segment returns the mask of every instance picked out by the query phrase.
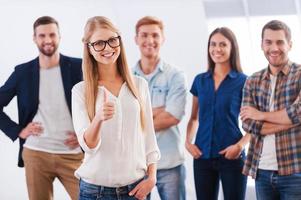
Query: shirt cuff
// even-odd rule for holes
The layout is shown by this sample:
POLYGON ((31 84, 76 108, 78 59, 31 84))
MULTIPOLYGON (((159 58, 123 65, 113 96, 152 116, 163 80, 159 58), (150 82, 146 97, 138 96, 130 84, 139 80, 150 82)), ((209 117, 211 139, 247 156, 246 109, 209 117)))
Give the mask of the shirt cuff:
POLYGON ((286 109, 287 114, 293 124, 299 124, 300 122, 300 121, 297 110, 298 110, 297 107, 298 109, 297 105, 298 106, 297 104, 294 104, 292 105, 287 108, 286 109))
POLYGON ((263 125, 263 122, 261 121, 257 121, 248 119, 244 123, 243 121, 242 127, 247 133, 251 133, 256 135, 260 135, 261 130, 263 125))
POLYGON ((174 117, 179 120, 181 120, 183 117, 185 113, 184 109, 186 109, 182 107, 182 105, 179 106, 167 106, 165 110, 165 111, 169 113, 174 117))
POLYGON ((84 133, 86 129, 80 132, 83 134, 80 134, 80 137, 78 137, 78 140, 81 147, 85 153, 93 154, 94 153, 98 150, 101 144, 101 140, 99 140, 98 145, 97 143, 96 147, 92 148, 88 147, 85 141, 84 137, 84 133))
POLYGON ((21 134, 22 128, 19 124, 18 126, 14 127, 9 131, 7 131, 13 133, 7 136, 9 136, 9 137, 13 142, 17 139, 18 139, 20 132, 21 134))
POLYGON ((151 164, 156 163, 159 161, 161 156, 159 151, 158 150, 156 151, 150 152, 147 156, 147 166, 151 164))
POLYGON ((255 121, 255 126, 254 124, 255 128, 254 126, 255 132, 254 130, 255 134, 260 135, 261 134, 261 130, 263 125, 263 122, 261 121, 255 121))

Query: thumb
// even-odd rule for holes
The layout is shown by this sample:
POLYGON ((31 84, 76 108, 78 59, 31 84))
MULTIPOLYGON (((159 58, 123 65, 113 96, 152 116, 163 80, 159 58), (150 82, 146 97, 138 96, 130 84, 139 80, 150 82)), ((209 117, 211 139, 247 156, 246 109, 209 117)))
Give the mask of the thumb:
POLYGON ((219 154, 225 154, 227 150, 228 149, 225 149, 221 151, 220 150, 219 154))
POLYGON ((108 99, 108 93, 106 89, 104 88, 103 92, 104 91, 103 95, 104 93, 103 101, 104 99, 104 103, 106 103, 108 99))

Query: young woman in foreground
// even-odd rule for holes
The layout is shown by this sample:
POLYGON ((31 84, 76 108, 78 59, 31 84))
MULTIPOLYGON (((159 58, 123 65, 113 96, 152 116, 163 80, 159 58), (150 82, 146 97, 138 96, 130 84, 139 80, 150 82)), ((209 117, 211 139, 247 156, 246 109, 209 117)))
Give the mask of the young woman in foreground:
POLYGON ((75 85, 72 91, 72 109, 74 126, 81 146, 85 153, 84 162, 74 174, 80 179, 80 192, 79 199, 84 200, 97 199, 101 197, 106 200, 123 199, 146 199, 156 182, 156 164, 160 156, 156 141, 153 127, 152 112, 147 84, 143 79, 131 76, 126 60, 122 39, 116 27, 106 17, 96 16, 88 20, 85 28, 83 41, 84 45, 83 66, 84 81, 75 85))

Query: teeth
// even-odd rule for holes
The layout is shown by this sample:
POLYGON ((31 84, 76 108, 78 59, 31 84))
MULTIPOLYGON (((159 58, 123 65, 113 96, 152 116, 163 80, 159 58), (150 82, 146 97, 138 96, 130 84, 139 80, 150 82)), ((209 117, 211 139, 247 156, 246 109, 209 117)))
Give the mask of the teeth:
POLYGON ((155 48, 155 47, 151 45, 147 45, 144 47, 149 48, 155 48))
POLYGON ((104 54, 101 56, 108 57, 114 56, 112 55, 115 53, 106 53, 108 54, 104 54))

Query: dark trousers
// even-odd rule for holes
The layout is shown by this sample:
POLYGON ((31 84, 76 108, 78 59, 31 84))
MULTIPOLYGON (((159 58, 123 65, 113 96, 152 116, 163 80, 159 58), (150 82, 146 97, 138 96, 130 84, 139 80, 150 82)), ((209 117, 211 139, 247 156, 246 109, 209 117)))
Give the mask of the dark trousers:
POLYGON ((218 200, 219 180, 221 180, 223 190, 224 200, 245 200, 245 194, 247 181, 247 177, 242 174, 242 170, 244 162, 244 157, 242 156, 235 160, 228 160, 223 157, 218 158, 206 159, 198 159, 194 160, 194 175, 196 194, 198 200, 218 200))

